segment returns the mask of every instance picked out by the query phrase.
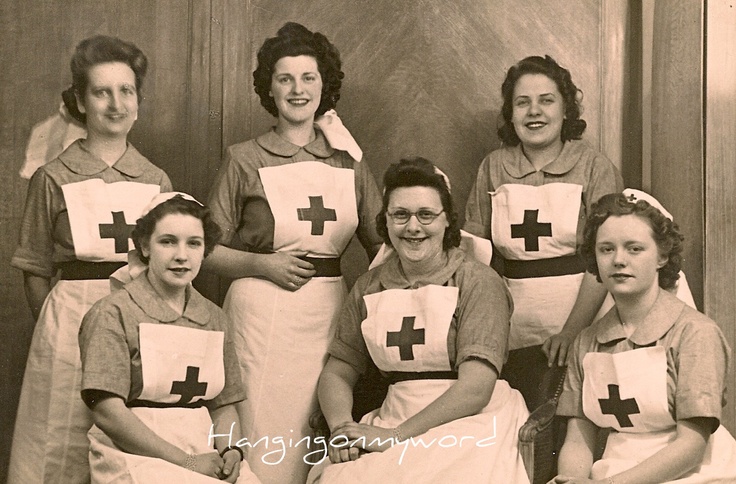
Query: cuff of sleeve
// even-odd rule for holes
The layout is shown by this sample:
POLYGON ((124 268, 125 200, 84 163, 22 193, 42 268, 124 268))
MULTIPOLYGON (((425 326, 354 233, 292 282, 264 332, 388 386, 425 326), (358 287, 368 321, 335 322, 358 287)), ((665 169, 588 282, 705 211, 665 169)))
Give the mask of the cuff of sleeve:
POLYGON ((339 340, 335 339, 330 345, 328 351, 330 355, 343 361, 355 368, 358 373, 362 375, 367 371, 367 365, 366 356, 339 340))

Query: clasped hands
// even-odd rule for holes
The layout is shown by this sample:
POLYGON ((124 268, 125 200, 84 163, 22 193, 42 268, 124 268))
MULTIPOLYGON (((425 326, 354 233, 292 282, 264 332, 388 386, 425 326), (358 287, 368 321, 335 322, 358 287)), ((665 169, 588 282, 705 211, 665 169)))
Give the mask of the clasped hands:
POLYGON ((332 430, 328 445, 328 454, 332 463, 339 463, 357 460, 362 455, 367 452, 382 452, 391 448, 395 443, 393 429, 389 428, 384 428, 350 421, 341 423, 332 430))
POLYGON ((231 483, 235 483, 239 476, 240 466, 241 462, 239 453, 235 451, 230 451, 225 453, 222 457, 216 452, 211 452, 195 455, 195 460, 194 471, 201 474, 231 483))

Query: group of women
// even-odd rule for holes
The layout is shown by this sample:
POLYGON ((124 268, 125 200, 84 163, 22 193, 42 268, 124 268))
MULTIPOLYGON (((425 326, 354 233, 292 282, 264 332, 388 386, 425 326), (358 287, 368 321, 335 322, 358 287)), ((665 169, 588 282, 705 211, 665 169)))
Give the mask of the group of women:
POLYGON ((264 108, 277 119, 274 128, 260 137, 229 147, 206 208, 188 194, 173 192, 169 178, 126 142, 137 115, 147 58, 133 44, 102 35, 81 41, 71 61, 73 84, 63 95, 68 111, 87 127, 87 135, 37 171, 30 182, 19 247, 11 263, 24 272, 27 297, 37 322, 25 376, 11 454, 9 483, 50 482, 350 482, 529 482, 517 448, 517 432, 539 400, 535 384, 546 366, 570 364, 558 413, 571 417, 556 482, 732 482, 736 445, 719 423, 729 350, 717 325, 668 294, 678 279, 682 235, 655 204, 622 196, 623 183, 613 163, 580 140, 586 124, 580 117, 580 93, 568 72, 549 57, 527 57, 509 70, 502 88, 502 147, 483 160, 467 206, 464 230, 494 243, 493 269, 460 248, 460 219, 454 207, 448 178, 424 158, 405 159, 388 167, 381 195, 359 148, 334 113, 343 77, 339 53, 325 36, 289 22, 260 47, 253 83, 264 108), (382 405, 355 422, 352 415, 355 382, 373 366, 391 383, 382 405), (340 257, 355 234, 371 259, 385 243, 380 264, 359 277, 349 294, 340 273, 340 257), (200 295, 190 284, 201 269, 234 279, 221 309, 200 295), (318 452, 308 420, 319 408, 329 427, 324 460, 313 466, 307 457, 318 452), (602 460, 592 463, 597 428, 612 428, 602 460), (108 277, 123 267, 131 282, 110 294, 108 277), (617 305, 591 326, 607 292, 617 305))

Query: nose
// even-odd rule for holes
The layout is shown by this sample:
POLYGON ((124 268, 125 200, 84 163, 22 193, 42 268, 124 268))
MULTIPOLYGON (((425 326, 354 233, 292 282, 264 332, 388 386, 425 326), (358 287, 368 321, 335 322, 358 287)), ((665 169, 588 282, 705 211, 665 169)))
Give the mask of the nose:
POLYGON ((622 267, 626 265, 626 251, 622 249, 617 249, 614 253, 613 261, 612 261, 615 266, 618 267, 622 267))
POLYGON ((296 94, 303 92, 303 84, 301 80, 296 78, 293 82, 292 87, 292 92, 296 94))
POLYGON ((421 224, 418 219, 416 214, 411 214, 406 224, 406 230, 414 232, 419 230, 421 226, 421 224))
POLYGON ((119 92, 113 91, 112 95, 110 96, 109 101, 110 108, 111 108, 115 111, 119 111, 122 105, 122 103, 121 96, 119 92))
POLYGON ((535 115, 540 113, 541 111, 539 103, 532 101, 529 106, 529 114, 531 115, 535 115))
POLYGON ((185 243, 179 243, 181 244, 177 244, 177 249, 175 255, 175 259, 178 261, 183 261, 187 259, 187 248, 185 243))

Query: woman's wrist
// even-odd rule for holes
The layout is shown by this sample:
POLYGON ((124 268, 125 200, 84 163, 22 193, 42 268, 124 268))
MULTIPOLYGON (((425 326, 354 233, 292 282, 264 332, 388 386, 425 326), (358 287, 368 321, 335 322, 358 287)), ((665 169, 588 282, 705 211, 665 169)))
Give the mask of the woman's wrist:
POLYGON ((229 446, 225 448, 219 454, 221 458, 224 458, 225 454, 230 451, 237 451, 240 457, 240 461, 244 461, 244 455, 243 451, 240 447, 236 446, 229 446))
POLYGON ((196 472, 196 458, 194 454, 187 454, 186 458, 182 467, 183 467, 188 470, 194 472, 196 472))

